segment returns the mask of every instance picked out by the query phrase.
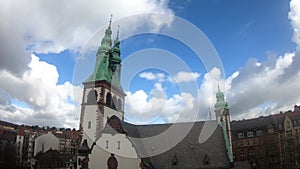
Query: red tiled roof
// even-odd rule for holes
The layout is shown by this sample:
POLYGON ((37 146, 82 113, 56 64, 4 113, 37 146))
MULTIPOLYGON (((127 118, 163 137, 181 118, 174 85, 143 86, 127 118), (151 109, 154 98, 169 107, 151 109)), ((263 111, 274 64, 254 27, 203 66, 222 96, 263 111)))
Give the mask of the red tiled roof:
POLYGON ((291 117, 300 116, 300 112, 288 111, 286 111, 286 112, 278 114, 273 115, 276 119, 280 119, 285 117, 286 116, 291 117))

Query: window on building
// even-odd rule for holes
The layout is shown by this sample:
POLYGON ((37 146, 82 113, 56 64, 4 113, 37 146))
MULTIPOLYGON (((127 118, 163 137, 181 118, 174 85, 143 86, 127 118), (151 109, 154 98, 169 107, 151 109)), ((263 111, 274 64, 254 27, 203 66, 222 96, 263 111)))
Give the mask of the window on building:
POLYGON ((244 150, 241 150, 241 157, 244 157, 244 150))
POLYGON ((178 166, 178 160, 176 155, 174 155, 172 160, 171 163, 172 166, 178 166))
POLYGON ((117 142, 117 149, 120 149, 120 143, 122 142, 118 141, 117 142))
POLYGON ((247 133, 247 137, 253 137, 253 131, 248 131, 247 133))
POLYGON ((112 102, 113 100, 112 104, 112 108, 116 109, 117 101, 117 97, 115 96, 113 96, 113 98, 112 102))
POLYGON ((242 133, 238 133, 238 138, 244 138, 244 133, 240 132, 242 133))
POLYGON ((244 144, 241 140, 240 146, 241 145, 242 148, 244 146, 244 144))
POLYGON ((87 104, 96 104, 97 103, 98 95, 96 90, 92 90, 88 93, 87 98, 87 104))
POLYGON ((262 135, 262 131, 261 130, 257 130, 259 131, 256 131, 256 136, 261 136, 262 135))
POLYGON ((91 121, 89 121, 88 124, 88 129, 92 128, 91 127, 91 121))
POLYGON ((279 129, 282 130, 283 129, 282 124, 279 124, 279 129))
POLYGON ((268 133, 272 134, 273 132, 274 134, 274 128, 269 128, 268 131, 268 133))
POLYGON ((122 101, 119 97, 118 102, 118 106, 117 106, 119 111, 122 111, 122 101))
POLYGON ((106 104, 107 106, 111 106, 111 104, 112 96, 110 92, 108 92, 106 96, 106 104))
POLYGON ((290 127, 290 121, 287 121, 286 123, 287 129, 290 129, 291 125, 290 127))
POLYGON ((249 150, 249 155, 255 155, 255 150, 249 150))
POLYGON ((105 148, 108 149, 109 148, 108 144, 109 146, 109 140, 106 140, 106 144, 105 148))

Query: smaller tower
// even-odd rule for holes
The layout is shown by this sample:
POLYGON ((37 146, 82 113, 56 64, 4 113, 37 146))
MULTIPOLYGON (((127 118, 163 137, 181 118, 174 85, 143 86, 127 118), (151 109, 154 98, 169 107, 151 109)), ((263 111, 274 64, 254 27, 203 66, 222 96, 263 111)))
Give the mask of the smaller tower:
POLYGON ((216 94, 217 101, 215 105, 215 107, 216 119, 219 125, 223 128, 223 132, 224 138, 226 142, 226 146, 228 155, 229 161, 232 165, 233 161, 232 152, 232 144, 231 133, 230 120, 230 116, 228 102, 225 101, 224 93, 220 91, 219 85, 218 87, 218 91, 216 94))

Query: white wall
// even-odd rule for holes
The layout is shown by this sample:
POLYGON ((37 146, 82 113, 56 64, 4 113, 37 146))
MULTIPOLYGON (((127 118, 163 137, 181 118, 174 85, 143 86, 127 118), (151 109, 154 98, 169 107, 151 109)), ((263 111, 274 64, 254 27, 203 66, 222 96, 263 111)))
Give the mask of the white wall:
POLYGON ((92 168, 100 168, 104 169, 107 168, 107 160, 111 155, 111 153, 114 153, 116 158, 118 162, 118 169, 140 169, 139 165, 141 160, 137 156, 137 154, 134 148, 131 143, 126 137, 124 134, 117 134, 113 135, 109 134, 102 134, 102 137, 97 141, 97 145, 94 148, 91 155, 90 156, 90 160, 89 167, 92 168), (106 147, 106 140, 109 140, 108 146, 108 150, 106 147), (116 148, 118 147, 117 141, 120 141, 120 149, 116 148), (134 157, 136 158, 131 158, 134 157))
MULTIPOLYGON (((83 114, 83 123, 82 121, 83 132, 86 133, 87 136, 92 137, 89 139, 95 140, 96 138, 96 128, 97 112, 98 106, 96 105, 85 105, 85 112, 83 114), (88 123, 91 122, 91 128, 88 128, 88 123)), ((83 137, 83 139, 86 139, 86 137, 83 137)))
POLYGON ((116 155, 125 156, 123 157, 137 158, 138 156, 135 149, 130 141, 126 136, 125 134, 116 134, 112 135, 112 134, 103 133, 100 139, 96 142, 98 146, 104 150, 114 154, 116 155))
POLYGON ((36 138, 35 142, 34 155, 34 156, 39 152, 43 150, 43 152, 45 152, 49 150, 51 148, 57 150, 59 150, 59 140, 56 136, 51 133, 53 132, 47 132, 49 133, 40 136, 36 138))

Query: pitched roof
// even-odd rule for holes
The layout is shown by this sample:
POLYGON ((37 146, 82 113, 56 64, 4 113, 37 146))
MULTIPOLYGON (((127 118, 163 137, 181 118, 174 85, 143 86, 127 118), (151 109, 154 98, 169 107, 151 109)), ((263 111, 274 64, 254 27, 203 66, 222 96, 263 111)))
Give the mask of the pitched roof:
POLYGON ((231 122, 231 130, 234 131, 249 129, 260 128, 265 128, 269 126, 270 125, 275 127, 275 121, 274 117, 270 115, 271 116, 262 116, 258 118, 244 120, 234 121, 231 122))
MULTIPOLYGON (((178 168, 188 168, 192 169, 211 168, 229 168, 228 165, 229 165, 228 160, 222 128, 218 125, 216 129, 209 139, 205 142, 201 144, 198 142, 201 130, 202 130, 205 122, 203 120, 202 122, 188 123, 165 124, 145 125, 135 125, 127 123, 125 121, 123 125, 126 131, 128 136, 136 138, 148 138, 152 136, 156 136, 172 127, 176 126, 176 133, 172 134, 182 134, 186 135, 181 141, 172 148, 165 152, 151 157, 144 158, 146 162, 151 164, 152 168, 157 169, 171 168, 174 156, 176 156, 178 168), (187 127, 192 126, 188 134, 182 129, 187 127), (203 160, 207 159, 209 163, 208 164, 203 160)), ((162 145, 167 144, 173 140, 161 139, 159 141, 151 145, 140 139, 131 139, 135 147, 140 155, 145 155, 151 151, 155 151, 159 149, 162 145)))

